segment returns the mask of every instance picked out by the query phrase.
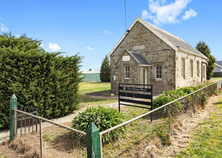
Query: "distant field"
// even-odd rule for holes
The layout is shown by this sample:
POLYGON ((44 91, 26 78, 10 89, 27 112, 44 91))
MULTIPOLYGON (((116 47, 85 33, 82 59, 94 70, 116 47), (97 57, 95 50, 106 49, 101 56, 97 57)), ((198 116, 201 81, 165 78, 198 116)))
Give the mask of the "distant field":
POLYGON ((222 80, 222 77, 213 77, 212 76, 211 81, 215 82, 221 80, 222 80))
POLYGON ((100 82, 82 82, 81 84, 80 82, 79 90, 80 94, 84 94, 92 92, 105 91, 111 90, 111 83, 109 82, 104 82, 106 83, 100 82))

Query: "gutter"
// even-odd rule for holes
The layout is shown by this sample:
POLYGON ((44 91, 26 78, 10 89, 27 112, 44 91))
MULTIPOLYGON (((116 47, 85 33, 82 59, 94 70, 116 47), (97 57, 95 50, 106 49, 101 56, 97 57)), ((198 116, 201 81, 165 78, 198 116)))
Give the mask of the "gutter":
POLYGON ((198 56, 207 60, 208 62, 209 60, 207 57, 199 55, 187 50, 180 48, 182 47, 177 47, 179 48, 177 49, 187 53, 191 54, 195 56, 198 56))
POLYGON ((218 64, 215 62, 214 65, 219 67, 222 68, 222 66, 218 64))

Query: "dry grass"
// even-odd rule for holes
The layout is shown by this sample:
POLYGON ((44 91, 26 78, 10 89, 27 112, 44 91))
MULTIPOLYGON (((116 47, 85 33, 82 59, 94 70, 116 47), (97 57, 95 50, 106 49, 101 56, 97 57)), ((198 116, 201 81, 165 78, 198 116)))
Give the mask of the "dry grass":
POLYGON ((8 156, 6 157, 15 157, 32 158, 40 158, 39 145, 40 144, 36 143, 36 140, 33 140, 33 135, 37 135, 33 133, 32 136, 31 134, 25 134, 16 138, 13 142, 8 141, 10 140, 5 140, 3 144, 5 144, 5 145, 0 147, 0 149, 8 148, 5 152, 4 154, 8 156))
MULTIPOLYGON (((43 129, 42 133, 43 135, 43 156, 47 158, 68 157, 72 157, 77 158, 86 157, 86 147, 84 143, 82 143, 78 140, 74 140, 72 137, 72 133, 65 129, 57 126, 52 125, 43 129), (46 139, 45 135, 48 135, 50 137, 50 141, 46 139)), ((27 133, 21 136, 19 136, 12 142, 11 143, 6 140, 5 141, 5 145, 0 145, 0 151, 4 151, 5 152, 0 152, 0 156, 4 154, 5 155, 9 158, 21 157, 24 158, 36 158, 40 157, 40 137, 39 132, 35 132, 29 134, 27 133)), ((71 123, 71 122, 62 123, 65 125, 70 127, 71 123)))

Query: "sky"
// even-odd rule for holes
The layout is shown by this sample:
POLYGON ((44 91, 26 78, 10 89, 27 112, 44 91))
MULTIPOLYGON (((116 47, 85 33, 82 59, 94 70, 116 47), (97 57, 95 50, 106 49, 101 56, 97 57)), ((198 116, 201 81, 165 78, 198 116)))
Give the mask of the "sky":
MULTIPOLYGON (((18 37, 24 34, 31 38, 43 41, 41 45, 46 51, 62 51, 64 56, 71 56, 78 53, 82 58, 81 69, 100 69, 102 61, 111 51, 125 32, 125 6, 124 0, 76 0, 40 0, 36 1, 24 0, 0 0, 0 34, 11 31, 12 35, 18 37)), ((126 25, 128 29, 137 16, 183 39, 194 47, 200 41, 204 41, 209 47, 213 56, 218 60, 222 60, 222 52, 221 48, 222 42, 222 0, 133 0, 126 0, 126 25)))

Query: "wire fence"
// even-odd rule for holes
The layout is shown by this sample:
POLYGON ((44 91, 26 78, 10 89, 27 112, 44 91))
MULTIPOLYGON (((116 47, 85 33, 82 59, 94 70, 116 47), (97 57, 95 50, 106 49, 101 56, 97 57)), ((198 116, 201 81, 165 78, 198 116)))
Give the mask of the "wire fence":
POLYGON ((20 148, 16 150, 23 150, 22 153, 24 153, 24 157, 45 157, 49 158, 60 157, 69 158, 67 157, 73 158, 86 157, 87 154, 86 149, 86 133, 75 129, 71 128, 71 123, 69 122, 61 124, 43 118, 35 115, 29 111, 27 112, 16 109, 14 109, 14 112, 17 113, 17 126, 16 130, 17 136, 13 143, 15 148, 20 148), (83 141, 79 139, 75 139, 75 134, 80 135, 83 141))
MULTIPOLYGON (((193 115, 201 109, 203 109, 209 97, 216 92, 219 87, 222 87, 222 80, 209 85, 196 91, 150 111, 147 109, 142 109, 137 107, 125 106, 121 107, 121 111, 126 116, 127 120, 121 124, 101 132, 97 129, 95 125, 91 124, 89 128, 84 132, 71 128, 71 123, 69 122, 59 124, 50 120, 37 116, 36 109, 26 109, 20 106, 19 110, 11 105, 14 114, 10 128, 14 129, 16 130, 10 130, 10 141, 14 134, 15 139, 11 145, 13 148, 17 148, 23 153, 23 157, 79 157, 77 158, 86 157, 107 157, 105 158, 114 157, 138 157, 143 153, 150 141, 158 136, 159 140, 156 140, 156 145, 165 144, 170 144, 171 140, 165 135, 176 132, 175 128, 179 129, 178 125, 183 119, 193 115), (118 134, 119 134, 119 139, 108 143, 106 138, 118 134), (152 116, 152 123, 151 120, 151 114, 152 116), (122 133, 118 131, 123 131, 122 133)), ((116 104, 110 105, 117 108, 116 104)))
POLYGON ((178 124, 180 124, 182 120, 196 113, 200 110, 204 108, 208 98, 217 91, 219 87, 222 87, 222 80, 221 80, 182 97, 164 105, 155 109, 151 111, 146 111, 133 107, 127 107, 121 108, 123 113, 132 117, 134 116, 134 118, 119 125, 104 131, 100 132, 101 141, 102 143, 101 147, 101 151, 102 157, 139 157, 144 151, 151 140, 158 136, 159 140, 156 140, 156 145, 166 144, 171 144, 171 140, 167 135, 176 132, 175 128, 179 129, 180 128, 178 124), (114 141, 108 144, 105 140, 106 135, 113 133, 120 128, 124 128, 126 132, 122 136, 118 141, 114 141), (152 113, 153 120, 151 123, 150 119, 152 113))

